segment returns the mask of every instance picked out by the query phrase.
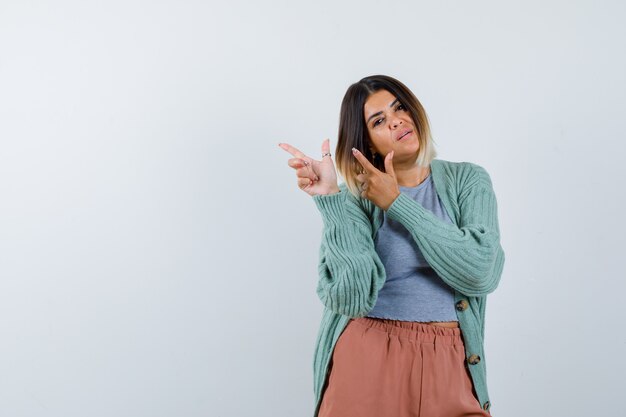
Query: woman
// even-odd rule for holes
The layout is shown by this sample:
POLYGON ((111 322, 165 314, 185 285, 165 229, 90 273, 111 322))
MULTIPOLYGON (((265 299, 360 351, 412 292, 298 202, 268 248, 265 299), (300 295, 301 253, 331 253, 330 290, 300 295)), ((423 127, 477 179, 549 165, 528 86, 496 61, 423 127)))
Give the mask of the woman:
POLYGON ((319 277, 317 293, 325 307, 317 339, 314 360, 315 417, 491 416, 483 341, 486 295, 494 291, 499 283, 504 263, 504 253, 500 243, 496 200, 489 175, 484 168, 470 162, 454 162, 437 159, 425 110, 411 91, 399 81, 386 75, 365 77, 348 88, 341 106, 339 135, 335 158, 345 183, 338 185, 328 139, 322 143, 322 160, 314 160, 288 144, 278 144, 294 156, 287 164, 296 170, 298 186, 312 197, 322 216, 324 225, 319 255, 319 277))

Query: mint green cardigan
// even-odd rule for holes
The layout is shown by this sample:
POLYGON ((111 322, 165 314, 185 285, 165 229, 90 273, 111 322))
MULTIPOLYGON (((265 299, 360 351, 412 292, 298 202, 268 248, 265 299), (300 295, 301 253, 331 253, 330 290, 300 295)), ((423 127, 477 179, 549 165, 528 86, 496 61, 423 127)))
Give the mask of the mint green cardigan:
MULTIPOLYGON (((486 359, 484 349, 484 325, 487 294, 495 290, 500 280, 505 258, 500 242, 496 199, 488 172, 477 164, 433 159, 430 166, 435 188, 453 223, 449 224, 438 218, 406 194, 401 193, 386 211, 388 217, 403 224, 410 233, 427 261, 441 279, 455 290, 455 308, 464 342, 468 367, 480 405, 487 411, 490 407, 486 376, 486 359)), ((315 347, 313 363, 315 406, 314 417, 317 417, 332 354, 335 344, 350 319, 365 316, 375 305, 378 293, 386 279, 385 268, 375 249, 374 239, 383 219, 383 210, 367 199, 353 196, 343 182, 338 193, 327 195, 314 195, 313 199, 322 216, 323 230, 319 253, 317 294, 324 305, 324 309, 315 347)))

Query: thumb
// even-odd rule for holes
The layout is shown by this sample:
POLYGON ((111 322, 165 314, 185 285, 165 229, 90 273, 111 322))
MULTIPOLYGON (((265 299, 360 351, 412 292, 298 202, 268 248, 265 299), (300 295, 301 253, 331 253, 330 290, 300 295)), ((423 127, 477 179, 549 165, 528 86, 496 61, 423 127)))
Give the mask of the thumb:
POLYGON ((386 173, 392 175, 395 179, 395 173, 393 165, 393 155, 394 151, 391 151, 386 155, 384 163, 385 167, 385 171, 386 173))
POLYGON ((330 152, 330 150, 329 139, 325 139, 322 144, 322 154, 325 154, 330 152))

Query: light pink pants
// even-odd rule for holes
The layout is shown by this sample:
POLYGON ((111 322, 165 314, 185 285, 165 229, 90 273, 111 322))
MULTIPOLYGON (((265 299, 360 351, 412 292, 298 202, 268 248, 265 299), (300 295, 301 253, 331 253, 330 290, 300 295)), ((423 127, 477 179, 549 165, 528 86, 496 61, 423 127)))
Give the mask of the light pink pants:
POLYGON ((465 358, 465 352, 460 328, 448 328, 424 323, 362 317, 351 319, 337 341, 330 363, 330 373, 326 382, 318 417, 489 417, 490 413, 482 409, 475 393, 465 358))

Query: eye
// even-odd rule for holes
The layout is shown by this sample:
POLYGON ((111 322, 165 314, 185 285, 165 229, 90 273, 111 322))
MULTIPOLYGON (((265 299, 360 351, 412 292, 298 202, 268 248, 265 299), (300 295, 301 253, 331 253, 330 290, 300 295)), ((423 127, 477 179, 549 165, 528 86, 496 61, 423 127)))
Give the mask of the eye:
MULTIPOLYGON (((407 111, 406 110, 405 106, 403 104, 400 104, 396 107, 396 111, 403 110, 407 111)), ((382 119, 377 119, 373 124, 372 126, 375 127, 379 124, 380 121, 384 120, 384 118, 380 118, 382 119)))

